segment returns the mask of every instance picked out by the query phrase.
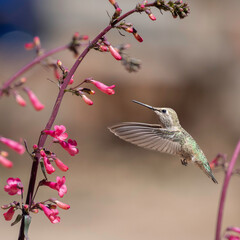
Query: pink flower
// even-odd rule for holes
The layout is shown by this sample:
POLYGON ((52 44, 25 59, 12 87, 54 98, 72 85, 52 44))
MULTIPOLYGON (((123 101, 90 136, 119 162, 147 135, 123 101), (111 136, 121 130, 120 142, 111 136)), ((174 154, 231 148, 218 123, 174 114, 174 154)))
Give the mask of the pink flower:
POLYGON ((11 168, 13 165, 13 163, 9 160, 0 154, 0 165, 1 163, 4 167, 8 168, 11 168))
POLYGON ((72 156, 73 156, 77 154, 78 154, 79 150, 77 147, 76 149, 77 143, 75 140, 69 139, 67 143, 66 141, 59 142, 62 147, 72 156))
POLYGON ((58 195, 62 198, 67 192, 67 188, 65 184, 66 179, 64 175, 62 178, 62 180, 59 176, 56 178, 56 182, 52 182, 46 181, 42 183, 42 184, 51 188, 58 191, 58 195))
POLYGON ((32 50, 35 46, 33 42, 28 42, 30 43, 26 43, 24 46, 26 50, 32 50))
POLYGON ((235 235, 231 235, 227 234, 223 237, 225 237, 225 239, 232 240, 240 240, 240 237, 239 237, 235 235))
POLYGON ((45 214, 51 222, 51 223, 56 224, 54 223, 59 223, 60 221, 60 217, 56 215, 60 214, 59 213, 57 209, 50 209, 44 205, 40 203, 39 205, 44 212, 45 214))
POLYGON ((56 130, 52 131, 54 130, 44 130, 44 134, 45 132, 46 134, 51 136, 56 139, 60 141, 64 141, 68 136, 68 134, 66 132, 66 127, 63 125, 55 125, 54 128, 56 130))
POLYGON ((35 110, 39 111, 43 109, 44 109, 44 105, 40 102, 36 96, 30 89, 26 88, 23 89, 27 92, 27 93, 30 100, 32 104, 35 109, 35 110))
POLYGON ((112 56, 117 60, 121 60, 123 58, 121 56, 115 48, 111 45, 109 46, 109 50, 112 56))
POLYGON ((16 93, 15 98, 17 103, 21 106, 26 106, 26 102, 25 101, 22 97, 21 95, 17 94, 16 93))
POLYGON ((43 157, 43 160, 46 171, 48 174, 53 174, 51 173, 55 172, 55 170, 53 166, 51 164, 48 158, 46 157, 47 156, 43 157))
POLYGON ((69 85, 73 84, 74 80, 73 77, 75 76, 73 75, 70 80, 68 84, 69 85))
POLYGON ((67 165, 65 165, 62 161, 57 158, 54 159, 54 160, 57 166, 60 170, 65 172, 69 169, 67 165))
POLYGON ((39 49, 41 47, 40 38, 37 36, 36 35, 33 39, 33 41, 36 47, 37 46, 39 49))
POLYGON ((3 214, 6 221, 10 221, 11 220, 13 216, 15 211, 14 207, 10 207, 8 211, 7 212, 3 214))
POLYGON ((109 95, 115 94, 115 91, 112 89, 116 87, 114 86, 116 85, 108 86, 98 81, 94 80, 90 80, 90 83, 94 84, 99 90, 109 95))
POLYGON ((100 51, 104 52, 108 51, 108 47, 104 45, 100 45, 99 48, 100 51))
POLYGON ((93 101, 86 96, 87 95, 82 94, 81 96, 85 103, 89 105, 93 105, 93 101))
POLYGON ((4 190, 10 195, 14 195, 16 194, 21 195, 21 193, 23 190, 23 186, 20 179, 18 178, 9 178, 8 177, 7 182, 8 185, 6 185, 4 186, 4 190))
POLYGON ((17 152, 18 154, 22 154, 26 151, 25 150, 24 146, 17 142, 10 139, 4 138, 5 137, 0 137, 0 142, 1 142, 6 145, 10 148, 17 152))
POLYGON ((56 205, 62 209, 67 210, 70 208, 70 205, 69 205, 57 200, 54 201, 56 205))
POLYGON ((148 15, 151 20, 154 21, 156 20, 156 17, 151 13, 148 15))
POLYGON ((89 38, 89 36, 87 35, 83 35, 81 36, 82 40, 88 40, 89 38))
POLYGON ((228 231, 233 231, 240 234, 240 228, 238 227, 229 227, 225 230, 228 231))

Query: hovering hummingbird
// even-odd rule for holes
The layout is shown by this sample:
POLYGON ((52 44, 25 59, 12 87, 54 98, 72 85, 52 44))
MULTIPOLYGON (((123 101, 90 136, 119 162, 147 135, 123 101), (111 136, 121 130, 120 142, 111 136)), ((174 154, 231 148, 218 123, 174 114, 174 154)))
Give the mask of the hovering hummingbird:
POLYGON ((173 155, 177 155, 181 157, 181 163, 186 166, 191 162, 195 163, 207 176, 211 178, 214 183, 218 183, 213 175, 209 164, 203 152, 200 148, 196 142, 192 137, 186 130, 181 127, 177 114, 173 109, 169 108, 161 108, 153 107, 149 105, 133 100, 133 102, 139 104, 148 108, 154 111, 157 115, 159 119, 159 124, 152 124, 133 122, 125 122, 109 127, 110 131, 120 138, 126 141, 147 149, 160 151, 161 152, 168 153, 173 155))

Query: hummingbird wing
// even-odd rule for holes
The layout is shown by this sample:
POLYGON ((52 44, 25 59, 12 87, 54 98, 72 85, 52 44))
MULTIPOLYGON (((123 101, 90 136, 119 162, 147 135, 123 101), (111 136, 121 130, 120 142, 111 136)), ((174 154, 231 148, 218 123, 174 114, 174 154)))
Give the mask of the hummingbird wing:
POLYGON ((108 128, 110 131, 120 138, 126 141, 139 146, 145 148, 171 154, 177 154, 180 152, 181 148, 180 142, 178 137, 179 131, 170 131, 166 129, 162 128, 157 124, 151 124, 132 122, 124 122, 126 123, 121 123, 108 128))

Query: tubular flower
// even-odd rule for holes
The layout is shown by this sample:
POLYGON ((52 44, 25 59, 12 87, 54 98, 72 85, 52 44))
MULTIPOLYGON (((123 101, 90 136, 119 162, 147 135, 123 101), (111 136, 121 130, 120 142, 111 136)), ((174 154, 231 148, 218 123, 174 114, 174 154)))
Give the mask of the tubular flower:
POLYGON ((56 224, 54 223, 59 223, 60 221, 60 217, 56 215, 60 214, 59 213, 57 209, 50 209, 44 205, 40 203, 39 205, 40 207, 51 222, 51 223, 56 224))
POLYGON ((82 94, 81 96, 85 103, 89 105, 93 105, 93 101, 86 96, 87 95, 82 94))
POLYGON ((15 211, 14 207, 10 207, 8 211, 5 213, 3 215, 6 221, 10 221, 12 218, 15 212, 15 211))
POLYGON ((15 98, 17 103, 21 106, 26 106, 26 102, 25 101, 22 97, 21 95, 17 94, 16 93, 15 98))
POLYGON ((79 149, 75 146, 77 146, 77 142, 75 140, 69 139, 66 143, 66 141, 59 142, 62 147, 72 156, 73 156, 79 153, 79 149))
POLYGON ((20 179, 18 178, 8 178, 7 181, 7 185, 4 186, 4 190, 10 195, 14 195, 16 194, 21 195, 22 190, 23 192, 23 187, 20 179))
POLYGON ((46 181, 42 183, 42 184, 51 188, 58 191, 58 195, 62 198, 67 192, 67 188, 65 184, 66 179, 64 175, 62 178, 62 179, 58 176, 57 175, 56 182, 52 182, 46 181))
POLYGON ((233 231, 240 234, 240 228, 238 227, 229 227, 225 230, 228 231, 233 231))
POLYGON ((121 56, 115 48, 111 45, 109 45, 109 50, 112 56, 117 60, 121 60, 123 58, 121 56))
POLYGON ((67 210, 70 208, 70 205, 69 205, 57 200, 54 201, 56 205, 62 209, 67 210))
POLYGON ((60 170, 65 172, 69 169, 67 165, 65 165, 62 161, 57 158, 54 159, 54 160, 57 166, 60 170))
POLYGON ((27 93, 30 100, 32 104, 35 109, 35 110, 39 111, 43 109, 44 109, 45 106, 41 103, 34 93, 29 89, 28 88, 24 88, 27 93))
POLYGON ((1 154, 0 155, 0 165, 1 163, 4 167, 8 168, 11 168, 13 165, 13 163, 1 154))
POLYGON ((51 164, 49 160, 45 155, 43 158, 43 160, 46 171, 48 174, 53 174, 51 173, 55 172, 55 170, 53 166, 51 164))
POLYGON ((24 146, 17 142, 7 138, 1 137, 0 138, 0 142, 1 142, 6 145, 10 148, 17 152, 18 154, 22 154, 26 151, 25 150, 24 146))
POLYGON ((94 80, 90 80, 90 83, 94 84, 99 90, 109 95, 115 94, 115 91, 112 89, 116 87, 114 86, 116 85, 108 86, 98 81, 94 80))
POLYGON ((52 137, 59 141, 64 141, 68 136, 68 134, 66 132, 66 127, 63 125, 55 125, 54 128, 56 130, 44 130, 44 133, 51 136, 52 137))

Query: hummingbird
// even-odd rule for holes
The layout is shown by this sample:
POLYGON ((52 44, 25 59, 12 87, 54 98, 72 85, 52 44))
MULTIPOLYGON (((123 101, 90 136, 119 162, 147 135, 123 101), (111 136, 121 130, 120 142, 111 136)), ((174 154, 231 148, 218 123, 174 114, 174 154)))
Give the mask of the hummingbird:
POLYGON ((126 141, 144 148, 152 150, 156 150, 161 152, 170 154, 180 156, 181 163, 185 166, 187 166, 189 162, 196 164, 214 183, 218 183, 214 176, 212 172, 209 164, 203 152, 198 145, 191 135, 181 126, 176 112, 172 108, 159 107, 155 107, 133 100, 133 102, 139 104, 152 110, 157 114, 159 120, 159 124, 151 124, 135 122, 125 122, 109 127, 110 131, 120 138, 126 141))

